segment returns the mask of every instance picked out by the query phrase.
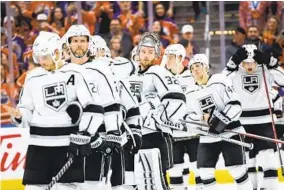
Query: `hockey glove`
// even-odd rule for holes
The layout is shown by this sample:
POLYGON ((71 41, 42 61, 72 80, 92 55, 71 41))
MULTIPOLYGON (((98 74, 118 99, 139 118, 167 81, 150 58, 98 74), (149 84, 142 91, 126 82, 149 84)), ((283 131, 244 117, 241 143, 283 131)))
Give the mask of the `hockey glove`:
POLYGON ((80 125, 79 124, 79 122, 82 115, 83 111, 82 107, 79 102, 74 101, 72 102, 67 106, 66 111, 69 116, 70 116, 72 124, 80 125))
POLYGON ((112 149, 110 145, 101 137, 100 136, 97 132, 91 139, 91 148, 96 151, 100 152, 106 156, 108 156, 112 153, 112 149))
POLYGON ((258 50, 254 50, 254 54, 255 54, 253 58, 258 64, 263 64, 268 66, 270 62, 270 57, 271 57, 269 53, 267 52, 262 52, 258 50))
POLYGON ((247 52, 245 48, 241 48, 239 49, 238 49, 234 55, 232 57, 232 62, 233 60, 236 65, 240 65, 240 63, 248 57, 247 52))
POLYGON ((120 132, 118 131, 109 131, 108 133, 107 131, 106 142, 110 147, 113 153, 114 152, 122 152, 122 140, 123 138, 120 132))
POLYGON ((91 137, 89 133, 87 132, 79 132, 76 134, 70 134, 70 143, 68 148, 68 152, 76 156, 83 157, 88 156, 91 152, 91 148, 90 143, 91 137))
POLYGON ((216 110, 214 110, 212 114, 210 116, 208 120, 208 124, 210 128, 209 127, 209 132, 213 133, 217 133, 218 134, 224 132, 225 127, 231 122, 229 118, 222 112, 220 112, 216 110))

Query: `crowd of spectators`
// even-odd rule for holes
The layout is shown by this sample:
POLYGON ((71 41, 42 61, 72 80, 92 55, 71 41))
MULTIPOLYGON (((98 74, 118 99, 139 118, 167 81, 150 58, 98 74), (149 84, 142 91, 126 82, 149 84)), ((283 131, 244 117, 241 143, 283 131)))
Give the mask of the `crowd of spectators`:
MULTIPOLYGON (((141 38, 142 33, 149 30, 156 33, 159 37, 161 42, 161 51, 163 55, 164 49, 170 44, 181 43, 186 49, 188 59, 193 55, 201 51, 194 40, 194 25, 186 24, 179 28, 175 21, 175 16, 174 1, 153 1, 153 12, 154 20, 152 26, 148 26, 148 11, 147 2, 141 1, 100 1, 96 2, 92 1, 81 2, 55 1, 14 1, 10 3, 10 9, 12 29, 11 33, 12 39, 12 63, 9 64, 8 57, 8 19, 5 8, 5 4, 1 2, 1 100, 1 104, 7 104, 12 105, 16 103, 25 79, 26 74, 31 70, 37 66, 33 62, 31 49, 33 42, 40 31, 49 31, 54 32, 62 37, 71 25, 78 23, 80 19, 85 26, 89 29, 92 35, 100 35, 105 39, 111 51, 113 57, 121 56, 129 58, 131 51, 138 43, 141 38), (12 65, 12 74, 9 65, 12 65)), ((239 12, 240 26, 236 28, 233 36, 232 42, 226 49, 226 56, 227 61, 233 53, 245 43, 255 43, 264 50, 272 52, 278 52, 279 58, 283 63, 284 34, 280 27, 283 2, 257 2, 245 1, 239 3, 239 12)), ((201 14, 207 12, 205 2, 192 2, 195 19, 199 19, 201 14)), ((1 105, 1 123, 8 123, 10 119, 1 105)), ((185 64, 190 60, 186 59, 185 64)))

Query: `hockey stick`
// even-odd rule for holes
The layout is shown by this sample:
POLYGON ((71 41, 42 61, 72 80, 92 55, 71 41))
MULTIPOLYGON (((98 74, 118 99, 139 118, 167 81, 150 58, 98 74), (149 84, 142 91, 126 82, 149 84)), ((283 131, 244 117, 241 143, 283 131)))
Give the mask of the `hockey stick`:
MULTIPOLYGON (((229 132, 237 134, 248 137, 257 139, 271 142, 275 143, 279 143, 284 144, 284 141, 276 139, 274 139, 267 137, 257 135, 249 133, 243 133, 231 130, 226 129, 223 131, 228 132, 229 132)), ((205 127, 210 127, 206 124, 192 121, 180 120, 181 122, 190 124, 197 125, 205 127)))
MULTIPOLYGON (((272 110, 272 106, 270 100, 268 88, 266 77, 264 66, 262 63, 262 70, 264 83, 266 94, 267 99, 269 106, 269 110, 272 121, 272 127, 274 135, 274 138, 277 139, 277 134, 275 126, 275 123, 272 110)), ((284 167, 282 157, 280 151, 279 143, 278 145, 276 142, 276 146, 277 150, 280 163, 281 167, 281 171, 283 177, 284 175, 284 167)))
POLYGON ((217 138, 219 138, 224 141, 234 144, 245 147, 251 150, 252 148, 253 150, 253 144, 249 143, 247 143, 240 141, 234 139, 228 138, 219 134, 216 134, 200 130, 196 128, 195 130, 194 128, 194 132, 199 134, 212 137, 217 138))
POLYGON ((74 156, 75 155, 71 154, 68 160, 65 164, 56 175, 56 176, 53 177, 51 182, 49 184, 45 190, 50 190, 59 180, 69 168, 72 164, 74 160, 74 156))
POLYGON ((109 168, 107 168, 107 172, 105 174, 105 184, 107 185, 109 183, 111 174, 111 170, 112 160, 112 156, 113 154, 107 156, 105 156, 107 163, 106 164, 108 165, 105 165, 109 168))

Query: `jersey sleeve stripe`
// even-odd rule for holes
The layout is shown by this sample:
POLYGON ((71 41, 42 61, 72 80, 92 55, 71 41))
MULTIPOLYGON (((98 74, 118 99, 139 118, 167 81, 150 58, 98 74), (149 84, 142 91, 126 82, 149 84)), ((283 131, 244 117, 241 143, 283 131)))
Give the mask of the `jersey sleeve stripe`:
POLYGON ((150 75, 151 74, 157 77, 161 82, 167 91, 169 90, 165 83, 163 81, 160 77, 160 76, 155 73, 145 73, 145 75, 150 75))
POLYGON ((129 109, 126 115, 126 119, 127 118, 135 116, 140 115, 140 112, 138 107, 134 108, 129 109))
POLYGON ((90 104, 91 105, 87 105, 86 108, 83 109, 83 112, 87 112, 98 113, 104 114, 104 108, 102 106, 98 105, 90 104))
POLYGON ((110 90, 114 99, 115 99, 114 92, 113 94, 113 90, 108 80, 107 79, 107 78, 102 72, 97 69, 91 68, 85 68, 88 69, 96 71, 102 75, 105 79, 108 84, 110 90))
POLYGON ((186 102, 186 98, 184 94, 183 93, 175 92, 171 92, 166 94, 162 97, 161 96, 161 101, 163 101, 165 99, 178 99, 183 101, 186 102))
POLYGON ((105 113, 108 112, 120 111, 120 104, 114 104, 110 105, 106 107, 104 107, 105 113))
POLYGON ((241 103, 238 101, 230 101, 226 104, 229 105, 240 105, 241 107, 241 103))

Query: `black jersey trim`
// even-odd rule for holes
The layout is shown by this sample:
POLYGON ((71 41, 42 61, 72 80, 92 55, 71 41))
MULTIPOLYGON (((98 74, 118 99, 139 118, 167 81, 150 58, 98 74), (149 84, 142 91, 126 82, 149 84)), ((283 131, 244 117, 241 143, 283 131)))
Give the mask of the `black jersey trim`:
POLYGON ((135 107, 137 108, 133 108, 129 109, 126 115, 126 119, 127 118, 134 116, 140 115, 140 112, 139 107, 135 107))
MULTIPOLYGON (((261 116, 270 115, 269 109, 263 109, 261 110, 247 111, 243 111, 241 115, 241 117, 256 117, 261 116)), ((272 109, 272 113, 274 111, 273 107, 272 109)))
POLYGON ((104 114, 104 108, 102 106, 98 105, 90 104, 91 105, 87 105, 86 108, 83 109, 83 112, 87 112, 98 113, 104 114))
POLYGON ((30 126, 30 134, 32 135, 49 136, 59 136, 70 135, 71 133, 78 132, 79 128, 78 126, 68 127, 44 127, 34 126, 30 126))
POLYGON ((105 113, 108 112, 120 111, 120 104, 114 103, 116 104, 114 104, 104 107, 105 113))
POLYGON ((163 101, 165 99, 176 99, 181 100, 185 102, 186 102, 186 98, 184 94, 183 93, 175 92, 170 92, 161 97, 161 101, 163 101))
POLYGON ((226 104, 229 105, 237 105, 241 106, 241 105, 240 101, 230 101, 226 104))

